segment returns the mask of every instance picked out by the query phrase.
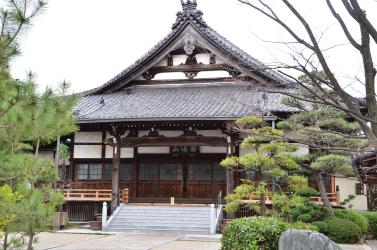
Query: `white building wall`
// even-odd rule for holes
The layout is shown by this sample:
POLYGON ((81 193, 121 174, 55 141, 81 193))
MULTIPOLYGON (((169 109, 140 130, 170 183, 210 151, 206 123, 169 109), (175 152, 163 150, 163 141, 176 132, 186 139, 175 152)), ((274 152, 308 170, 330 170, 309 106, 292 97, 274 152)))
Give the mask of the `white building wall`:
MULTIPOLYGON (((122 159, 125 158, 134 158, 134 148, 121 148, 120 158, 122 159)), ((113 147, 108 145, 106 145, 105 150, 105 158, 110 159, 108 158, 112 159, 113 157, 113 147)))
MULTIPOLYGON (((356 186, 355 188, 356 183, 360 183, 355 179, 351 179, 338 177, 335 177, 335 186, 339 186, 340 194, 340 200, 341 202, 348 198, 349 195, 353 194, 356 198, 349 203, 353 204, 353 209, 358 210, 367 210, 367 197, 364 195, 356 195, 356 186)), ((365 191, 365 186, 364 188, 364 193, 365 191)))
POLYGON ((102 132, 98 131, 100 132, 76 132, 74 136, 74 142, 77 143, 102 143, 102 132))
POLYGON ((141 154, 169 154, 170 152, 170 147, 139 147, 138 149, 138 153, 141 154))
POLYGON ((227 148, 225 147, 216 147, 204 146, 200 146, 200 153, 221 153, 226 154, 227 152, 227 148))
POLYGON ((102 145, 75 145, 74 148, 74 158, 80 159, 78 158, 92 158, 90 159, 97 158, 102 158, 102 145))

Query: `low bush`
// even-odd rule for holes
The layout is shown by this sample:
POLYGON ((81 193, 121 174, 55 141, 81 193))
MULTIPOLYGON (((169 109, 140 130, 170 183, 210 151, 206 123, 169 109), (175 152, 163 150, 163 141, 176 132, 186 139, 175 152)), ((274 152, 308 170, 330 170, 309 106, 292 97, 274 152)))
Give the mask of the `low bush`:
POLYGON ((290 225, 283 221, 278 218, 272 217, 248 217, 234 220, 229 223, 225 229, 223 236, 221 240, 221 249, 224 250, 252 250, 263 249, 268 250, 277 249, 278 245, 278 241, 280 236, 285 230, 290 229, 290 225))
POLYGON ((336 218, 330 218, 326 219, 321 223, 316 222, 312 223, 319 228, 319 231, 327 236, 331 239, 338 243, 355 243, 359 241, 362 235, 362 231, 360 227, 351 221, 335 217, 336 218), (327 224, 325 227, 323 223, 327 224))
POLYGON ((318 227, 316 225, 308 223, 304 223, 299 221, 291 224, 290 225, 290 229, 303 230, 304 230, 317 231, 315 232, 319 231, 318 227))
POLYGON ((368 225, 368 230, 369 234, 370 234, 376 238, 377 238, 377 212, 367 212, 363 213, 366 218, 367 218, 369 226, 368 225))
POLYGON ((311 222, 312 218, 313 217, 309 214, 302 214, 297 217, 297 221, 298 221, 302 222, 307 223, 311 222))
POLYGON ((334 212, 335 212, 335 216, 339 218, 351 221, 360 227, 362 234, 366 234, 368 231, 368 221, 366 217, 359 213, 354 211, 343 209, 335 209, 334 212))
POLYGON ((326 234, 328 230, 327 223, 323 221, 316 221, 311 224, 317 227, 319 232, 326 234))
POLYGON ((309 198, 314 196, 318 196, 319 194, 320 193, 316 190, 310 187, 303 187, 305 188, 301 188, 296 191, 296 195, 303 197, 305 197, 309 198))

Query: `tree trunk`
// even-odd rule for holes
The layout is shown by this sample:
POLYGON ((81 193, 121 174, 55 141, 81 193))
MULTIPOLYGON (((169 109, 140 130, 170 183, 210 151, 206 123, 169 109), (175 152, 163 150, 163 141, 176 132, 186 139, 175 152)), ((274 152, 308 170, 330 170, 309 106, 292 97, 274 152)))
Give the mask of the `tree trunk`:
POLYGON ((33 250, 33 243, 34 237, 34 233, 30 233, 29 238, 27 250, 33 250))
POLYGON ((36 146, 35 151, 35 155, 38 156, 39 152, 40 143, 40 139, 38 137, 36 146))
POLYGON ((377 211, 377 184, 373 184, 369 183, 369 185, 367 182, 366 187, 367 185, 368 204, 368 210, 371 211, 377 211))
POLYGON ((261 203, 260 212, 260 216, 264 216, 266 215, 266 211, 265 198, 265 194, 264 192, 260 194, 260 205, 261 203))
POLYGON ((334 211, 330 202, 328 198, 327 193, 323 180, 322 175, 320 172, 316 172, 314 175, 316 180, 323 203, 324 206, 328 209, 330 216, 335 216, 334 211))
POLYGON ((5 230, 4 238, 3 243, 3 249, 6 250, 8 247, 8 232, 5 230))

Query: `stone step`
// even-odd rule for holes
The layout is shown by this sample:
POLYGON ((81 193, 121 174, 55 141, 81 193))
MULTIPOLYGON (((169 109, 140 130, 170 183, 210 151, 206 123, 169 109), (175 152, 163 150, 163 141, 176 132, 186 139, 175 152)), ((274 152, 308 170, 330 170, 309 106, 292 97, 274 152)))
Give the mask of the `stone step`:
POLYGON ((137 209, 124 207, 120 210, 123 211, 143 211, 147 212, 152 211, 161 211, 172 212, 193 213, 193 212, 198 213, 209 213, 210 211, 210 209, 202 209, 198 210, 194 209, 172 209, 158 208, 154 209, 146 208, 141 208, 137 209))
POLYGON ((209 227, 209 222, 194 222, 188 223, 184 222, 164 221, 157 221, 153 222, 149 221, 126 221, 116 220, 115 222, 111 223, 111 226, 117 226, 115 225, 125 226, 123 225, 130 226, 137 226, 141 225, 150 226, 192 226, 209 227))
POLYGON ((119 222, 119 220, 124 221, 152 221, 150 222, 157 221, 168 221, 187 222, 205 222, 209 221, 210 218, 208 217, 199 218, 195 218, 179 217, 181 218, 163 216, 145 217, 140 217, 122 216, 120 215, 116 217, 119 222))
POLYGON ((161 213, 178 214, 198 214, 205 215, 210 214, 210 211, 197 211, 193 210, 189 211, 185 211, 169 210, 132 210, 122 209, 118 212, 123 213, 144 213, 148 214, 150 213, 152 214, 157 213, 161 213))
POLYGON ((196 230, 200 231, 200 230, 204 231, 209 230, 209 227, 199 226, 148 226, 142 225, 138 226, 116 225, 111 225, 107 228, 116 229, 124 229, 126 228, 131 229, 135 229, 137 230, 141 229, 158 230, 170 230, 187 231, 196 230))
POLYGON ((156 218, 170 218, 175 219, 179 218, 196 219, 204 219, 209 217, 211 215, 200 215, 202 214, 196 215, 190 215, 180 214, 160 213, 147 214, 139 213, 118 213, 119 218, 120 217, 133 218, 156 218))
POLYGON ((207 235, 209 234, 209 230, 189 230, 161 229, 157 229, 151 230, 147 228, 139 229, 128 228, 116 229, 108 228, 107 231, 112 232, 121 232, 134 233, 153 234, 164 234, 173 235, 171 234, 180 235, 207 235))

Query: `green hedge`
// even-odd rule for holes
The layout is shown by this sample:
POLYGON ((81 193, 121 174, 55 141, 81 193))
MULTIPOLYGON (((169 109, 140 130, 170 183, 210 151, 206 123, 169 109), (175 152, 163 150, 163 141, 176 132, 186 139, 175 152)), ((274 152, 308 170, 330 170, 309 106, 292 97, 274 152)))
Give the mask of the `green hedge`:
POLYGON ((354 243, 359 242, 363 234, 361 228, 356 224, 352 221, 335 217, 336 218, 329 218, 322 221, 314 222, 313 224, 318 227, 319 231, 327 236, 331 239, 338 243, 354 243))
POLYGON ((290 229, 290 225, 286 222, 274 217, 248 217, 234 220, 229 223, 225 229, 223 236, 221 240, 221 250, 254 250, 261 249, 270 250, 278 248, 278 243, 280 235, 286 230, 290 229))
POLYGON ((289 225, 290 229, 303 230, 304 230, 317 231, 315 232, 319 231, 318 227, 313 223, 312 224, 308 223, 304 223, 304 222, 299 221, 291 224, 289 225))
POLYGON ((366 217, 359 213, 354 211, 343 209, 335 209, 334 212, 335 212, 335 216, 339 218, 351 221, 360 227, 362 234, 366 234, 368 231, 368 221, 366 217))
POLYGON ((376 238, 377 238, 377 212, 364 212, 363 214, 367 219, 369 223, 368 232, 376 238))

